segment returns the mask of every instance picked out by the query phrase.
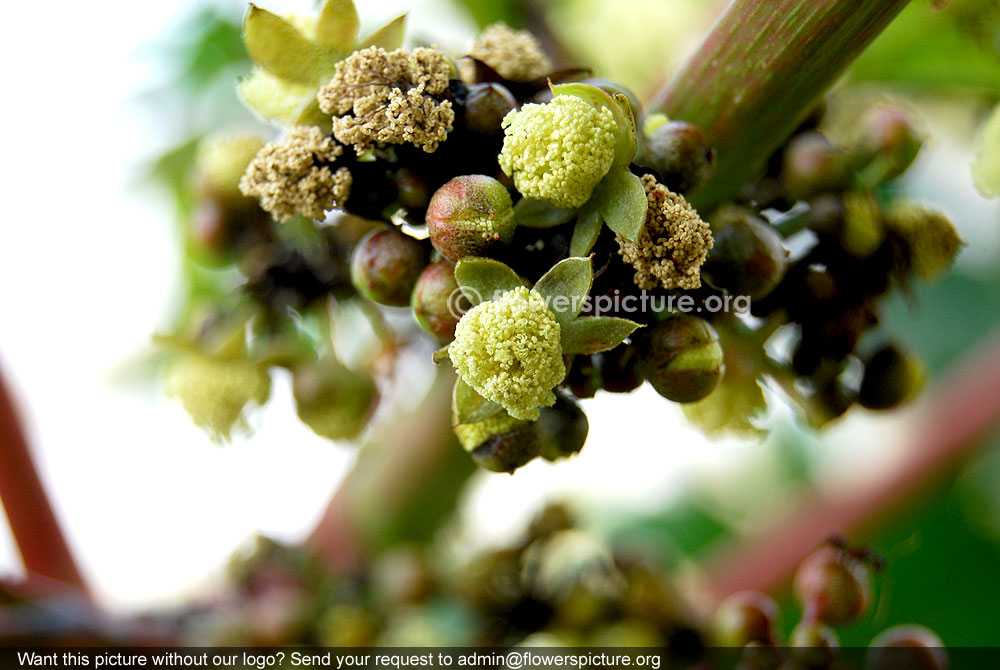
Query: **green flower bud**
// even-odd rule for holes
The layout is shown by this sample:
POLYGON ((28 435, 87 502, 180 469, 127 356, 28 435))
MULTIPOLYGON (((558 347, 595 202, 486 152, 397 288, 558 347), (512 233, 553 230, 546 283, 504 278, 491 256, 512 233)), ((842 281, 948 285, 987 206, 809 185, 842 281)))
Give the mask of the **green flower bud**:
POLYGON ((467 95, 465 112, 463 118, 465 125, 474 132, 489 135, 499 135, 503 130, 501 125, 504 118, 508 113, 517 108, 517 101, 508 89, 501 84, 493 83, 482 83, 469 86, 467 95))
POLYGON ((418 241, 396 230, 383 229, 370 232, 356 246, 352 257, 351 274, 353 285, 363 296, 377 303, 393 306, 407 306, 414 286, 425 264, 425 253, 418 241))
POLYGON ((427 332, 443 342, 448 342, 454 339, 455 329, 459 320, 459 315, 465 312, 471 306, 465 298, 460 296, 459 287, 454 276, 454 265, 448 261, 442 260, 427 266, 418 279, 411 298, 411 306, 417 323, 427 332))
POLYGON ((871 600, 871 588, 868 567, 858 558, 838 547, 824 546, 811 554, 800 564, 794 579, 795 594, 804 611, 806 619, 833 625, 848 623, 855 620, 864 612, 871 600))
POLYGON ((788 196, 791 200, 807 199, 812 196, 823 192, 843 190, 849 183, 851 172, 844 156, 828 142, 824 136, 817 132, 808 132, 797 136, 791 140, 785 150, 782 177, 788 196))
POLYGON ((560 326, 540 294, 523 286, 501 294, 499 298, 481 303, 465 314, 456 327, 455 339, 449 348, 449 356, 462 379, 480 395, 503 406, 514 418, 532 420, 539 417, 539 406, 551 406, 556 401, 552 390, 565 376, 560 337, 560 326))
POLYGON ((707 180, 712 171, 713 152, 701 130, 694 125, 681 121, 670 121, 657 127, 645 141, 639 162, 655 169, 660 173, 663 182, 670 190, 683 193, 695 189, 707 180))
POLYGON ((202 187, 207 194, 225 203, 238 203, 247 199, 240 191, 239 184, 250 163, 264 146, 264 141, 253 134, 223 138, 200 144, 196 160, 197 170, 201 178, 202 187))
POLYGON ((866 670, 945 670, 949 665, 942 640, 932 631, 926 627, 915 625, 900 625, 888 629, 879 634, 872 642, 865 663, 866 670))
POLYGON ((679 314, 670 317, 653 327, 646 330, 636 338, 639 350, 640 371, 660 395, 675 402, 692 403, 708 396, 717 385, 723 374, 723 354, 718 335, 709 323, 699 318, 684 314, 679 314))
POLYGON ((579 207, 589 199, 594 188, 611 167, 615 155, 616 125, 611 110, 595 107, 578 97, 570 95, 557 95, 547 104, 526 104, 518 111, 512 111, 503 120, 505 135, 499 162, 504 173, 513 178, 517 190, 523 195, 565 208, 579 207))
POLYGON ((299 418, 317 434, 330 440, 349 440, 355 438, 366 426, 377 396, 375 385, 370 378, 347 368, 333 357, 326 357, 321 360, 298 366, 292 370, 292 389, 299 418))
POLYGON ((549 461, 555 461, 576 454, 584 447, 589 431, 589 423, 585 414, 578 404, 569 397, 565 392, 557 391, 555 405, 541 410, 539 419, 531 425, 539 437, 542 458, 549 461))
POLYGON ((753 591, 741 591, 729 596, 718 606, 713 623, 713 641, 717 646, 732 647, 743 647, 752 643, 770 646, 775 645, 775 632, 779 611, 777 604, 765 594, 753 591))
POLYGON ((742 209, 726 208, 713 219, 714 244, 703 267, 713 286, 724 289, 735 295, 744 295, 756 299, 765 297, 779 284, 786 272, 788 253, 778 232, 764 221, 742 209))
POLYGON ((859 403, 867 409, 880 410, 893 408, 905 402, 914 396, 921 386, 923 375, 919 364, 895 346, 887 345, 875 352, 866 363, 858 398, 859 403))
POLYGON ((448 260, 456 262, 467 256, 485 256, 511 241, 516 227, 511 197, 504 186, 497 180, 483 175, 468 175, 454 178, 437 190, 431 198, 426 217, 430 239, 435 248, 448 260))
POLYGON ((216 442, 229 440, 234 427, 244 423, 243 415, 245 407, 252 402, 262 406, 270 395, 270 378, 266 369, 243 360, 220 360, 200 354, 189 354, 174 361, 166 373, 166 387, 168 395, 179 398, 195 424, 207 432, 216 442))

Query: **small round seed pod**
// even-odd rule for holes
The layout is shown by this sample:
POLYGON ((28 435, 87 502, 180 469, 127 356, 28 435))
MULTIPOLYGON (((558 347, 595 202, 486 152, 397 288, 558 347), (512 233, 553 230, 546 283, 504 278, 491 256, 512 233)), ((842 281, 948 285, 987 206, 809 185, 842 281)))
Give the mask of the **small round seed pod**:
POLYGON ((443 342, 448 342, 454 339, 455 329, 462 314, 472 306, 461 294, 454 273, 454 265, 443 259, 427 266, 416 282, 411 299, 411 305, 415 319, 423 329, 443 342))
POLYGON ((229 205, 242 205, 250 200, 240 192, 239 184, 250 163, 264 146, 263 139, 253 135, 245 135, 221 138, 199 145, 196 160, 196 166, 200 179, 200 184, 205 194, 229 205))
POLYGON ((795 594, 804 611, 804 618, 811 621, 822 622, 833 625, 848 623, 856 619, 864 612, 871 600, 871 588, 868 568, 861 560, 840 548, 832 546, 824 546, 811 554, 800 564, 794 579, 795 594))
POLYGON ((541 457, 549 461, 555 461, 578 453, 584 446, 589 430, 589 423, 585 414, 578 404, 565 393, 557 390, 555 406, 541 409, 539 418, 534 424, 534 430, 538 433, 541 446, 541 457))
POLYGON ((370 232, 356 246, 352 257, 351 268, 352 283, 361 294, 372 301, 389 306, 407 306, 415 284, 426 262, 424 251, 416 240, 396 230, 383 229, 370 232))
POLYGON ((377 396, 376 387, 370 378, 347 368, 334 358, 328 357, 317 361, 295 367, 292 371, 292 389, 299 418, 317 434, 330 440, 347 440, 355 438, 366 426, 377 396))
POLYGON ((808 132, 797 136, 790 141, 785 151, 782 172, 782 177, 788 197, 793 200, 806 199, 819 193, 843 190, 849 183, 851 172, 845 157, 819 132, 808 132))
POLYGON ((482 83, 469 86, 466 101, 466 106, 463 119, 466 126, 474 132, 487 135, 501 135, 503 131, 501 123, 506 114, 517 107, 517 101, 508 89, 501 84, 493 83, 482 83))
POLYGON ((591 398, 595 396, 597 391, 601 389, 602 383, 600 367, 594 356, 581 354, 574 357, 567 378, 567 385, 575 397, 580 399, 591 398))
POLYGON ((703 269, 713 286, 724 289, 735 295, 744 295, 756 299, 765 297, 779 284, 787 269, 788 252, 783 245, 781 236, 767 223, 747 211, 733 208, 720 213, 713 221, 714 243, 703 269))
POLYGON ((435 248, 447 259, 455 263, 466 256, 487 256, 512 239, 516 226, 511 198, 505 187, 494 178, 482 175, 468 175, 454 178, 436 191, 432 197, 426 215, 430 239, 435 248))
POLYGON ((604 390, 615 393, 628 393, 641 386, 643 379, 638 362, 638 353, 634 347, 622 344, 609 351, 600 354, 600 376, 604 390))
POLYGON ((867 670, 945 670, 949 665, 942 640, 932 631, 926 627, 915 625, 900 625, 888 629, 879 634, 872 642, 866 658, 865 666, 867 670))
POLYGON ((779 609, 776 603, 767 595, 753 591, 741 591, 728 596, 718 607, 713 623, 713 631, 714 643, 719 646, 730 647, 743 647, 752 643, 768 646, 776 645, 775 632, 779 609))
POLYGON ((875 352, 866 363, 858 398, 860 404, 867 409, 881 410, 894 408, 910 399, 920 389, 922 374, 919 364, 901 350, 892 345, 887 345, 875 352))
POLYGON ((640 372, 659 394, 672 401, 683 403, 695 402, 709 395, 721 379, 724 370, 723 353, 717 333, 707 321, 685 314, 678 314, 668 318, 637 337, 640 372))
POLYGON ((793 630, 789 637, 789 647, 795 648, 790 655, 797 662, 795 667, 812 668, 830 668, 836 657, 836 650, 840 645, 836 633, 829 627, 818 622, 808 621, 802 621, 793 630))
POLYGON ((507 430, 488 435, 476 446, 468 451, 479 467, 495 472, 512 473, 538 456, 541 449, 537 433, 531 422, 518 422, 515 426, 507 430))
POLYGON ((676 192, 687 192, 696 188, 707 180, 712 171, 713 153, 705 136, 699 128, 689 123, 681 121, 670 121, 658 127, 646 140, 639 160, 658 171, 667 187, 676 192))

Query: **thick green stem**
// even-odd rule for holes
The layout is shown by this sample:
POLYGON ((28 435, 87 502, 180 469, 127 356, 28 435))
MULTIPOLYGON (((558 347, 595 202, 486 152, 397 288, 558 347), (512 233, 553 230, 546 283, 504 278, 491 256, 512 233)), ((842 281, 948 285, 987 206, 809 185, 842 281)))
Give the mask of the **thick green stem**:
POLYGON ((716 153, 716 167, 710 180, 690 196, 694 204, 705 211, 736 193, 742 185, 758 171, 772 151, 788 137, 845 69, 906 5, 909 0, 734 0, 699 49, 670 84, 659 92, 649 108, 697 125, 705 132, 716 153))

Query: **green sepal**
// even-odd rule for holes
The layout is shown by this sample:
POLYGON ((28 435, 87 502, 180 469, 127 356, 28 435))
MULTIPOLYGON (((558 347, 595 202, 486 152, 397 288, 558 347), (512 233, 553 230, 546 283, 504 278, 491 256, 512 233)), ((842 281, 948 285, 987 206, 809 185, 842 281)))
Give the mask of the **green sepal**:
POLYGON ((611 230, 631 241, 637 242, 644 226, 648 204, 645 190, 640 179, 626 168, 613 167, 595 188, 592 199, 600 210, 601 217, 611 230))
POLYGON ((303 84, 318 84, 332 73, 335 62, 339 60, 337 51, 311 41, 289 22, 277 15, 251 4, 244 25, 244 40, 251 58, 266 71, 287 81, 303 84))
POLYGON ((440 364, 446 361, 450 361, 449 346, 451 345, 447 345, 435 351, 432 355, 432 362, 435 364, 440 364))
POLYGON ((405 33, 407 17, 407 13, 403 13, 361 41, 358 47, 359 49, 371 46, 380 47, 388 51, 394 50, 398 48, 403 44, 405 33))
POLYGON ((588 317, 578 319, 561 326, 561 343, 564 354, 591 354, 609 350, 617 346, 642 325, 627 319, 616 317, 588 317))
POLYGON ((613 96, 602 89, 592 85, 576 82, 550 86, 553 95, 572 95, 581 99, 596 107, 605 107, 612 112, 616 128, 615 135, 615 151, 613 167, 627 167, 632 161, 637 151, 636 124, 627 99, 623 94, 617 93, 613 96))
POLYGON ((503 263, 492 259, 474 257, 460 260, 455 269, 455 278, 467 298, 475 306, 482 302, 491 300, 499 293, 515 289, 524 285, 516 273, 509 267, 503 263))
MULTIPOLYGON (((316 99, 316 86, 290 82, 269 73, 259 66, 254 68, 250 75, 239 82, 237 92, 242 102, 263 120, 289 126, 298 125, 300 120, 310 116, 307 112, 315 102, 318 110, 318 103, 316 99)), ((329 116, 325 123, 311 123, 311 125, 329 126, 329 116)))
POLYGON ((571 257, 558 262, 539 279, 534 288, 545 300, 560 326, 564 326, 575 319, 581 312, 591 288, 593 279, 592 263, 590 258, 571 257))
POLYGON ((544 229, 560 225, 570 221, 577 213, 577 209, 566 209, 560 208, 546 202, 529 198, 522 198, 514 207, 515 219, 518 225, 530 228, 544 229))
POLYGON ((456 381, 453 391, 452 404, 454 425, 459 425, 481 421, 497 414, 503 409, 499 404, 482 397, 460 377, 456 381))
POLYGON ((575 225, 570 245, 570 256, 580 257, 588 255, 596 243, 602 229, 603 222, 601 217, 599 208, 591 201, 582 209, 575 225))
POLYGON ((325 0, 320 10, 316 26, 316 37, 317 41, 342 53, 348 53, 356 41, 360 24, 358 13, 353 0, 325 0))

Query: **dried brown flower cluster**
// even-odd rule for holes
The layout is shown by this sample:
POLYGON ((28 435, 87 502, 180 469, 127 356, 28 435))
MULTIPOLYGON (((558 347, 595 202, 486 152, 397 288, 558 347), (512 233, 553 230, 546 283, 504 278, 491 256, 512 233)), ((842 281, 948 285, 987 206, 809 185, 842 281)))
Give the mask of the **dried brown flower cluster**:
POLYGON ((644 229, 636 243, 620 236, 616 237, 622 258, 636 269, 634 283, 642 289, 651 289, 658 285, 667 288, 695 289, 701 286, 700 269, 713 245, 713 240, 710 229, 683 197, 670 191, 648 174, 641 178, 647 195, 648 206, 644 229))
POLYGON ((412 144, 429 153, 434 151, 452 129, 455 116, 451 102, 434 97, 446 91, 453 71, 450 62, 441 52, 431 48, 399 49, 389 52, 379 47, 370 47, 356 52, 336 66, 336 75, 318 94, 319 105, 324 112, 334 115, 333 134, 340 142, 354 146, 359 155, 372 149, 376 143, 412 144))
POLYGON ((247 196, 259 198, 261 206, 279 221, 286 222, 298 214, 316 219, 324 219, 326 210, 342 206, 349 196, 352 178, 350 171, 343 166, 334 170, 332 164, 343 152, 343 147, 317 127, 299 126, 291 129, 285 141, 266 145, 250 163, 240 183, 240 190, 247 196))
MULTIPOLYGON (((552 70, 552 64, 541 48, 539 42, 531 33, 512 29, 504 23, 500 22, 489 26, 480 34, 469 53, 470 56, 487 64, 503 77, 517 82, 530 81, 543 76, 552 70)), ((463 79, 471 82, 474 69, 467 60, 462 69, 463 79)))

